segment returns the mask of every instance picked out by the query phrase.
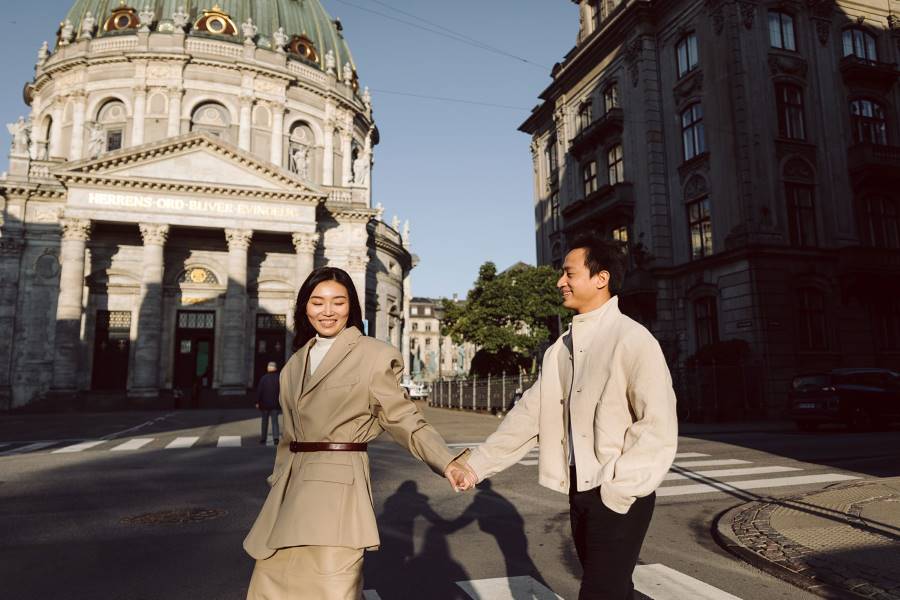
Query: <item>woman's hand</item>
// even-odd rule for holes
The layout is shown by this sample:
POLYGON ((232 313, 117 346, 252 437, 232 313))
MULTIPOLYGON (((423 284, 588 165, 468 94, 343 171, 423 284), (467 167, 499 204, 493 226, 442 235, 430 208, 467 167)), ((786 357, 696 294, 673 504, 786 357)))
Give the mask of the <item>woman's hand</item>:
POLYGON ((478 481, 478 477, 471 468, 455 460, 448 465, 445 470, 444 475, 448 480, 455 491, 466 491, 475 487, 478 481))

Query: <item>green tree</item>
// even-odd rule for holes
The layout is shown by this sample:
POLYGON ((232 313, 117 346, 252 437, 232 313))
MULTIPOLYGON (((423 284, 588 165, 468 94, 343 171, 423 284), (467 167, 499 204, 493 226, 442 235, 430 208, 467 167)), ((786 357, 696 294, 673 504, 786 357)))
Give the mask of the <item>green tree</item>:
POLYGON ((535 267, 520 263, 499 274, 493 262, 486 262, 479 268, 479 276, 465 302, 444 301, 443 333, 451 336, 456 343, 469 342, 480 348, 473 361, 472 372, 478 375, 508 373, 517 368, 527 368, 541 349, 548 341, 558 319, 568 320, 569 312, 562 307, 559 294, 555 286, 558 275, 550 266, 535 267))

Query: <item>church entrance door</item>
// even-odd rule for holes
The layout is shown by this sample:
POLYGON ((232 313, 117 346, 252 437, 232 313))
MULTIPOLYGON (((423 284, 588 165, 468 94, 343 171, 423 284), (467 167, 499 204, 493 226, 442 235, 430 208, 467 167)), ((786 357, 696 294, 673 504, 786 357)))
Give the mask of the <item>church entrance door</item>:
POLYGON ((174 386, 179 389, 183 397, 190 398, 191 406, 197 407, 203 391, 212 388, 214 365, 213 359, 214 351, 215 313, 211 311, 178 311, 177 318, 174 370, 174 386))
POLYGON ((92 390, 125 390, 127 386, 129 359, 131 319, 131 311, 110 311, 102 310, 97 312, 94 347, 92 378, 92 390))

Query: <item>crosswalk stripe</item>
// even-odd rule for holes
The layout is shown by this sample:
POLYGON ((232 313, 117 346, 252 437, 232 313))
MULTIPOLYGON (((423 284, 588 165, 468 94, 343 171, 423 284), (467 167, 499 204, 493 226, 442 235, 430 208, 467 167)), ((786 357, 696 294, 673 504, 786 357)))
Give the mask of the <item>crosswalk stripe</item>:
POLYGON ((686 452, 684 453, 676 453, 675 459, 692 458, 701 458, 711 456, 708 454, 692 452, 686 452))
POLYGON ((200 438, 195 436, 191 436, 189 437, 179 437, 175 438, 172 442, 165 446, 166 449, 180 449, 189 448, 193 446, 200 438))
POLYGON ((654 600, 682 600, 686 599, 697 600, 741 600, 738 597, 661 564, 652 564, 648 565, 639 565, 634 569, 633 580, 636 590, 654 600))
POLYGON ((0 456, 22 454, 39 450, 51 446, 57 442, 52 441, 47 441, 43 442, 36 442, 23 446, 14 448, 1 452, 0 451, 0 456))
POLYGON ((363 590, 363 600, 381 600, 380 595, 376 591, 372 590, 363 590))
POLYGON ((241 443, 242 439, 241 436, 219 436, 217 444, 217 447, 241 447, 241 443))
POLYGON ((96 440, 92 441, 88 441, 75 444, 51 451, 51 453, 70 453, 81 452, 99 445, 105 443, 105 440, 96 440))
POLYGON ((698 471, 689 471, 688 473, 672 472, 668 473, 663 479, 667 481, 676 480, 692 479, 692 476, 709 477, 725 477, 743 475, 753 475, 800 471, 800 468, 781 466, 768 466, 766 467, 755 467, 728 469, 722 469, 698 471))
POLYGON ((526 466, 535 466, 539 464, 539 460, 519 460, 518 464, 526 466))
POLYGON ((719 466, 746 464, 750 464, 750 461, 735 459, 713 459, 711 460, 675 461, 674 465, 680 467, 719 466))
POLYGON ((529 576, 519 576, 515 577, 487 579, 455 582, 456 584, 472 598, 476 600, 564 600, 538 581, 529 576))
POLYGON ((155 439, 153 438, 135 438, 114 447, 110 451, 130 451, 137 450, 150 443, 155 439))
POLYGON ((807 484, 837 482, 858 479, 858 477, 833 473, 752 480, 681 485, 657 488, 656 493, 658 497, 719 492, 726 492, 732 490, 745 490, 762 488, 795 486, 807 484))

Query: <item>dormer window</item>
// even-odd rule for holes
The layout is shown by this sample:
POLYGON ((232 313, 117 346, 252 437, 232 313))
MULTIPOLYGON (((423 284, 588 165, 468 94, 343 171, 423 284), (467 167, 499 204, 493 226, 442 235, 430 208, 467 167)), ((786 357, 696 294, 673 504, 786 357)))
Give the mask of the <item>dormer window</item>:
POLYGON ((119 8, 115 9, 105 23, 103 29, 107 32, 124 31, 137 29, 140 25, 140 20, 134 8, 126 7, 123 3, 119 8))
POLYGON ((319 62, 319 58, 312 41, 305 35, 294 36, 288 45, 288 50, 290 53, 308 61, 316 63, 319 62))
POLYGON ((233 36, 237 35, 237 28, 229 14, 225 12, 216 4, 212 9, 204 10, 202 16, 198 19, 194 25, 194 29, 200 31, 216 35, 224 35, 233 36))

